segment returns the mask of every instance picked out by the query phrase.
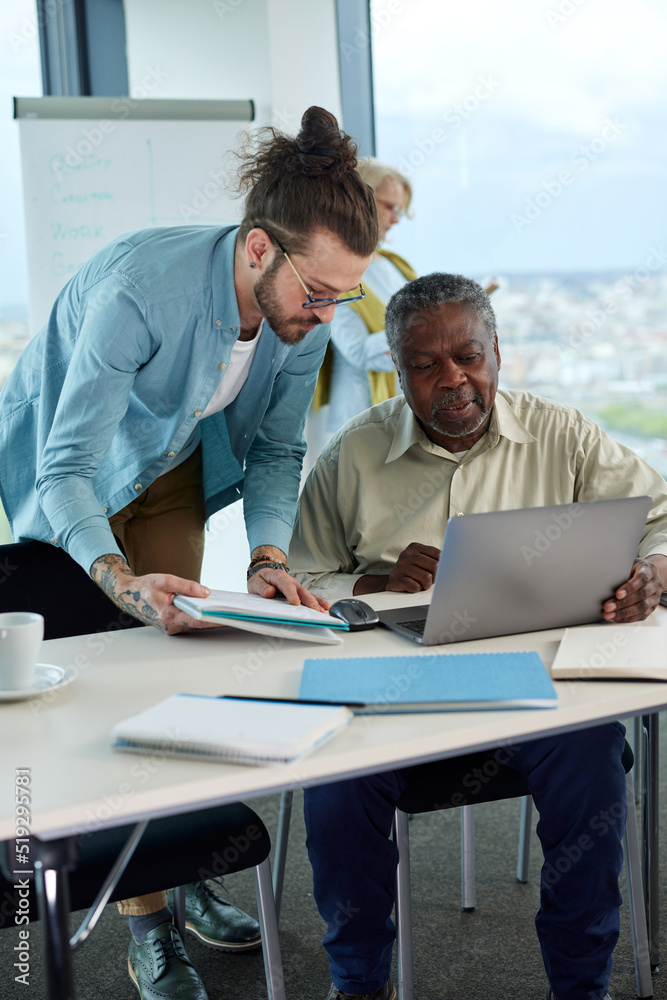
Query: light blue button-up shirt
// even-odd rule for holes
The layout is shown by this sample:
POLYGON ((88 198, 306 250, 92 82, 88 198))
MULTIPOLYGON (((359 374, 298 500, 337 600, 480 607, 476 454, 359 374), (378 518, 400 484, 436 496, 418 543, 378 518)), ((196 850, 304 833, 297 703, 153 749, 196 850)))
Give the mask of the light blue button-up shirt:
POLYGON ((61 545, 87 571, 100 555, 120 552, 107 519, 142 493, 169 465, 194 432, 201 435, 206 516, 243 496, 249 548, 268 543, 288 551, 305 447, 304 424, 329 334, 329 326, 318 326, 297 345, 283 344, 265 322, 248 378, 236 399, 224 411, 201 418, 222 376, 241 328, 234 286, 234 256, 237 228, 199 226, 142 230, 117 239, 85 264, 58 296, 47 325, 31 340, 0 394, 0 494, 15 540, 37 539, 61 545))

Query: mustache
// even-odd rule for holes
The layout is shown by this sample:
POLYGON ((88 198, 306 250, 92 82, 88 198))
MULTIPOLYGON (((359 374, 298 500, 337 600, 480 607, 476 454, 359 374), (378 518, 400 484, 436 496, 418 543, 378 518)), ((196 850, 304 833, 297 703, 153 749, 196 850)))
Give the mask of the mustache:
POLYGON ((469 394, 452 392, 444 395, 438 400, 432 404, 432 414, 435 416, 440 408, 448 408, 453 405, 465 403, 469 401, 473 401, 483 408, 483 399, 480 393, 475 393, 469 394))

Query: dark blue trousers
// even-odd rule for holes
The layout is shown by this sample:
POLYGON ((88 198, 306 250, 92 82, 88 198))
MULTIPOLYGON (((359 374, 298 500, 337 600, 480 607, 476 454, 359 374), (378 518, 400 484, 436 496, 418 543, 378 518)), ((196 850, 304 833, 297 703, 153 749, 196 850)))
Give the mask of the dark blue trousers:
MULTIPOLYGON (((623 863, 622 841, 626 816, 626 786, 621 757, 624 747, 624 727, 619 723, 529 742, 503 749, 503 763, 517 770, 528 783, 540 817, 537 829, 544 855, 541 882, 541 905, 535 921, 548 980, 558 1000, 596 1000, 604 997, 609 984, 613 951, 618 937, 620 897, 618 879, 623 863)), ((312 788, 304 792, 308 851, 314 874, 314 895, 320 913, 327 925, 324 942, 335 987, 353 994, 371 993, 381 988, 389 977, 395 930, 392 918, 397 850, 390 837, 395 804, 402 792, 420 777, 420 766, 312 788)), ((437 780, 438 767, 430 766, 429 781, 433 778, 433 802, 443 802, 443 787, 452 798, 446 779, 447 761, 442 761, 441 781, 437 780)), ((473 779, 461 789, 466 802, 475 802, 473 779)))

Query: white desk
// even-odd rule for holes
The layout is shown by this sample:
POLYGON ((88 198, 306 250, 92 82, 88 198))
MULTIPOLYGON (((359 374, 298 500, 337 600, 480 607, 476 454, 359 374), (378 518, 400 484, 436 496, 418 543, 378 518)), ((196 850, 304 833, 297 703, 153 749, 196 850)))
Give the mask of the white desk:
MULTIPOLYGON (((234 630, 167 637, 150 628, 49 641, 43 645, 40 661, 73 667, 78 675, 68 687, 31 701, 0 704, 0 841, 15 837, 15 769, 30 769, 31 831, 43 841, 218 804, 297 787, 507 744, 523 739, 575 729, 624 716, 654 713, 667 706, 667 684, 640 682, 559 682, 559 707, 554 710, 444 713, 361 717, 303 761, 273 768, 233 765, 111 752, 108 733, 114 723, 177 691, 296 696, 304 657, 320 656, 429 654, 435 652, 537 650, 547 665, 552 662, 561 632, 555 631, 424 648, 383 629, 346 635, 343 645, 332 647, 265 638, 234 630)), ((66 916, 55 869, 47 908, 54 914, 45 933, 50 997, 60 997, 63 983, 71 984, 71 958, 67 944, 66 916)), ((394 595, 376 595, 370 600, 377 608, 423 602, 424 595, 399 599, 394 595)), ((648 627, 667 625, 667 612, 658 612, 648 627)), ((657 912, 652 929, 657 935, 657 912)))
MULTIPOLYGON (((554 659, 560 630, 425 648, 383 629, 349 634, 341 646, 326 646, 271 639, 233 630, 167 637, 150 628, 45 642, 40 660, 77 669, 76 679, 49 699, 0 704, 0 841, 14 836, 14 768, 31 769, 32 833, 47 839, 273 792, 491 747, 525 738, 561 732, 621 717, 657 712, 667 706, 667 684, 646 682, 558 682, 559 706, 554 710, 476 712, 355 718, 341 734, 298 763, 271 768, 234 765, 111 752, 108 733, 113 724, 176 691, 296 696, 303 658, 441 652, 537 649, 547 665, 554 659)), ((373 595, 374 605, 397 605, 397 595, 373 595)), ((659 610, 650 624, 667 625, 667 612, 659 610)), ((421 596, 408 603, 424 602, 421 596)))

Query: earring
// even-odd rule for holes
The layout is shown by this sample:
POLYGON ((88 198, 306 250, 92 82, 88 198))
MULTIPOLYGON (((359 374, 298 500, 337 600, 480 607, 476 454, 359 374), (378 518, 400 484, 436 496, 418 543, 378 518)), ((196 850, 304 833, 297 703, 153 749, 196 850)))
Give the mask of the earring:
POLYGON ((256 264, 251 262, 250 264, 249 262, 249 266, 251 269, 255 269, 256 268, 256 264))

